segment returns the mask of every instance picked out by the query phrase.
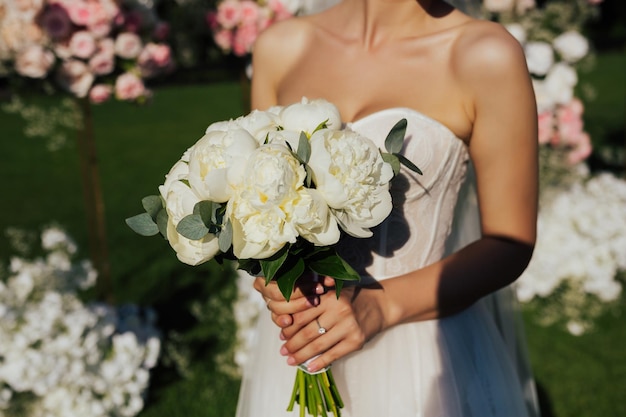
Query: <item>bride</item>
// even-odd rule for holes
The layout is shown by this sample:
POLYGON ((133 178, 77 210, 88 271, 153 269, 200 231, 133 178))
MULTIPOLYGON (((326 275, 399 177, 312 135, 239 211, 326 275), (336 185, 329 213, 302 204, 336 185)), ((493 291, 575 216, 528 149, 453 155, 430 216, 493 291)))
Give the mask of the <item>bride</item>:
POLYGON ((287 303, 275 285, 256 279, 255 284, 272 312, 260 318, 257 343, 244 374, 237 414, 241 417, 292 416, 286 411, 295 373, 294 366, 315 357, 307 366, 313 372, 330 365, 345 403, 343 417, 509 417, 538 415, 533 384, 524 359, 523 341, 515 340, 515 314, 505 310, 513 304, 506 289, 522 272, 531 258, 535 237, 537 194, 537 115, 533 92, 521 46, 499 24, 475 19, 440 0, 345 0, 329 9, 313 15, 291 19, 272 26, 257 39, 253 55, 252 108, 262 109, 300 101, 302 97, 327 99, 337 105, 346 124, 382 146, 386 133, 401 117, 409 120, 403 153, 423 170, 423 177, 404 170, 393 185, 394 211, 368 241, 342 241, 341 254, 362 274, 361 284, 343 289, 339 298, 334 295, 332 277, 325 277, 309 291, 300 288, 287 303))

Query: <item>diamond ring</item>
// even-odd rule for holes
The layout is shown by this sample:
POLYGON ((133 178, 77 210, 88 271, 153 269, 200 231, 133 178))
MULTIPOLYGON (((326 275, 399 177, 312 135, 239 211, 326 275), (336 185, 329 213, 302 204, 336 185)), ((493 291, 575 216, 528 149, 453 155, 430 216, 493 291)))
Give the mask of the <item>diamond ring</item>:
POLYGON ((320 324, 317 318, 316 320, 315 320, 318 326, 318 333, 321 335, 326 333, 327 331, 327 329, 320 325, 320 324))

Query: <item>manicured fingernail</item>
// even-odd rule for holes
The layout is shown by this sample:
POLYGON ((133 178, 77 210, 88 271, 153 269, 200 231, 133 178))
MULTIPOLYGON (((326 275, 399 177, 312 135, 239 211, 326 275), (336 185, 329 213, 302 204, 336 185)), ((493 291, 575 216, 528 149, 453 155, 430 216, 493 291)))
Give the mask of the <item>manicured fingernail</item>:
POLYGON ((282 346, 280 350, 280 354, 284 356, 287 356, 289 353, 286 347, 284 346, 282 346))
POLYGON ((287 360, 287 364, 290 365, 295 365, 296 363, 295 359, 293 357, 289 357, 287 360))
POLYGON ((315 290, 316 294, 324 294, 325 290, 322 284, 317 284, 315 290))
POLYGON ((315 363, 311 363, 307 366, 307 370, 310 372, 317 372, 319 368, 318 367, 315 363))
POLYGON ((311 298, 307 299, 307 306, 310 307, 314 307, 318 305, 319 305, 319 298, 317 297, 313 297, 315 298, 311 298))
POLYGON ((282 341, 286 340, 286 339, 283 333, 281 331, 279 335, 280 340, 284 340, 282 341))
POLYGON ((285 327, 289 326, 291 323, 290 319, 287 317, 282 317, 280 321, 281 325, 285 327))

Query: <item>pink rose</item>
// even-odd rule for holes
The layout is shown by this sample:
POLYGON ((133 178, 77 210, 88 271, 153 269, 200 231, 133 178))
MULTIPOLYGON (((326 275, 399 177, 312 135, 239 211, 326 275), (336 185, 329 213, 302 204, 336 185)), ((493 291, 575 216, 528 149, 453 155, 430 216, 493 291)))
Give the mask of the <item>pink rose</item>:
POLYGON ((238 56, 243 56, 250 52, 255 41, 259 33, 256 25, 246 25, 241 27, 236 31, 233 43, 233 53, 238 56))
POLYGON ((562 138, 574 138, 579 136, 583 130, 583 124, 582 115, 584 110, 582 102, 575 98, 566 105, 557 107, 556 114, 557 122, 559 133, 562 138))
POLYGON ((583 132, 576 137, 574 141, 570 141, 568 144, 571 150, 568 154, 568 162, 571 164, 576 164, 585 160, 590 156, 592 151, 592 147, 590 138, 588 134, 583 132))
POLYGON ((92 103, 97 104, 103 103, 109 99, 112 93, 112 87, 108 85, 104 84, 98 84, 93 86, 89 92, 89 98, 92 103))
POLYGON ((87 26, 89 30, 97 39, 103 38, 107 36, 111 33, 112 27, 112 23, 108 20, 101 20, 87 26))
POLYGON ((72 2, 66 1, 64 5, 72 22, 79 26, 87 26, 93 21, 94 17, 95 8, 92 3, 71 1, 72 2))
POLYGON ((554 116, 552 110, 548 110, 543 112, 538 115, 538 140, 540 144, 545 144, 550 143, 555 133, 554 122, 554 116))
POLYGON ((112 55, 116 54, 115 53, 115 42, 110 38, 103 38, 105 39, 101 39, 98 43, 98 53, 106 53, 112 55))
POLYGON ((58 4, 50 4, 44 11, 39 20, 40 24, 46 33, 54 40, 66 39, 70 34, 72 30, 72 25, 68 14, 65 8, 64 8, 58 4))
POLYGON ((31 78, 45 78, 55 59, 54 55, 51 51, 45 50, 41 45, 32 45, 17 55, 15 63, 15 69, 20 75, 31 78))
POLYGON ((99 52, 90 59, 88 64, 91 71, 96 75, 105 75, 110 73, 114 70, 115 64, 114 59, 114 55, 110 54, 106 52, 99 52))
POLYGON ((168 45, 152 43, 148 43, 138 57, 138 64, 144 77, 150 77, 156 75, 159 71, 170 67, 172 63, 171 58, 171 51, 168 45))
POLYGON ((126 59, 132 59, 137 57, 141 52, 143 47, 142 42, 138 35, 134 33, 125 32, 118 35, 115 41, 115 53, 119 56, 126 59))
POLYGON ((241 25, 249 25, 256 24, 257 20, 259 16, 259 7, 257 3, 253 1, 249 0, 243 0, 240 4, 240 11, 241 25))
POLYGON ((281 0, 270 0, 268 4, 273 12, 275 21, 280 21, 289 18, 293 17, 293 15, 281 0))
POLYGON ((135 75, 131 73, 124 73, 118 77, 115 83, 115 94, 118 99, 123 100, 134 100, 140 97, 145 94, 146 90, 144 85, 141 79, 135 75))
POLYGON ((84 30, 75 32, 70 39, 69 43, 69 47, 73 56, 84 59, 88 58, 92 56, 96 50, 96 42, 93 36, 90 32, 84 30))
POLYGON ((227 29, 231 29, 235 27, 239 24, 241 17, 241 6, 239 1, 233 0, 225 0, 218 5, 216 20, 223 28, 227 29))
POLYGON ((95 78, 86 64, 81 61, 70 59, 71 60, 64 61, 57 72, 57 81, 61 87, 78 97, 85 97, 87 94, 95 78))
POLYGON ((226 52, 230 52, 232 48, 233 44, 233 33, 229 30, 224 29, 214 33, 214 40, 217 46, 221 49, 226 52))

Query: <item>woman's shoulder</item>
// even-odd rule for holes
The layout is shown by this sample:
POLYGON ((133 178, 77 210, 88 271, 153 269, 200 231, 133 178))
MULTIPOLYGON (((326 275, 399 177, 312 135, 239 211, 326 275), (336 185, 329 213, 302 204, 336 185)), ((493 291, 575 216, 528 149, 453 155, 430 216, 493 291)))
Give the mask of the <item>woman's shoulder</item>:
POLYGON ((473 19, 462 27, 452 50, 452 61, 459 74, 471 77, 475 75, 486 76, 496 75, 503 71, 516 70, 520 68, 526 69, 525 56, 521 44, 501 24, 484 20, 473 19))
POLYGON ((256 40, 253 49, 253 53, 293 56, 303 49, 311 40, 315 31, 315 27, 305 15, 301 17, 294 17, 275 23, 263 31, 256 40))

